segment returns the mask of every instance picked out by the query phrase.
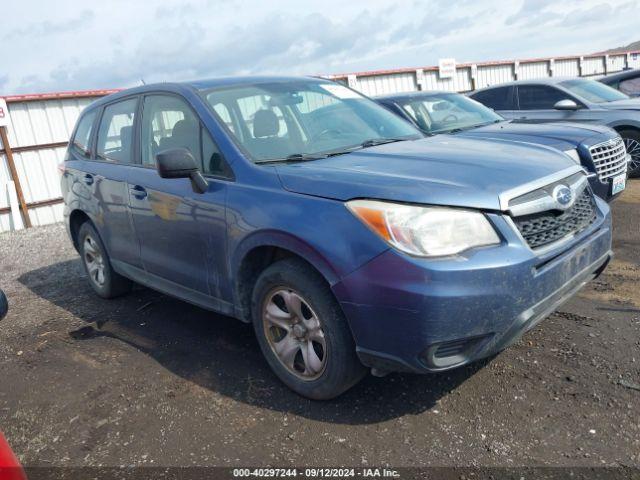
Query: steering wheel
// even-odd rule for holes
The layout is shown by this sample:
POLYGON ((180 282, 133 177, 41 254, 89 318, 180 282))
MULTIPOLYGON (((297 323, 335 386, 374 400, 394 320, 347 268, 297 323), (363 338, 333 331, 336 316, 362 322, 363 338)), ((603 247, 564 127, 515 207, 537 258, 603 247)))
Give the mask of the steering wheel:
POLYGON ((329 134, 333 133, 334 134, 341 135, 341 132, 336 129, 331 128, 327 128, 314 135, 310 138, 310 142, 313 143, 328 135, 329 134))
POLYGON ((443 123, 447 123, 456 122, 458 121, 458 117, 457 116, 453 114, 449 114, 443 120, 442 119, 443 123))

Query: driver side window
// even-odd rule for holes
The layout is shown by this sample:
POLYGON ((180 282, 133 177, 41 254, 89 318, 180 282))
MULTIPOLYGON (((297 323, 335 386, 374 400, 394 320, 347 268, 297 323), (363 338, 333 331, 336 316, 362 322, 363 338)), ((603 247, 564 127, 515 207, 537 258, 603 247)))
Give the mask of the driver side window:
POLYGON ((201 127, 200 120, 187 103, 178 97, 170 95, 150 95, 145 97, 143 107, 141 137, 141 145, 142 165, 155 168, 157 153, 165 150, 184 148, 190 151, 202 173, 217 176, 227 176, 227 170, 220 152, 205 128, 201 127))
POLYGON ((520 110, 548 110, 553 109, 555 104, 562 100, 569 99, 568 95, 557 88, 545 86, 527 85, 523 86, 518 86, 518 95, 520 110))

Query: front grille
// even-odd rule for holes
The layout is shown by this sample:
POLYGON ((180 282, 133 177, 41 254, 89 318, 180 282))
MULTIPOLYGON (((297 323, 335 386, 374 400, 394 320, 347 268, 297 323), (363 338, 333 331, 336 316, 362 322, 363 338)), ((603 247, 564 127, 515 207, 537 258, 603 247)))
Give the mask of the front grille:
POLYGON ((627 153, 622 138, 618 138, 592 146, 589 150, 599 178, 603 181, 612 177, 626 172, 627 164, 627 153))
POLYGON ((518 229, 531 248, 538 248, 552 243, 570 235, 574 235, 583 231, 596 220, 596 208, 592 193, 589 189, 585 188, 572 207, 565 211, 551 210, 519 217, 513 219, 518 229))

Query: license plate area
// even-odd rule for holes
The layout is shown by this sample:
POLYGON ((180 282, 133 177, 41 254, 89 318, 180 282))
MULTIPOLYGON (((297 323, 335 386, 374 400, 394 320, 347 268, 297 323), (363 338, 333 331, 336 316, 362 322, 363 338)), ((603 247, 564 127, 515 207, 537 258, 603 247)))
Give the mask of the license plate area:
POLYGON ((611 195, 614 195, 621 192, 625 189, 626 185, 626 174, 621 174, 612 178, 611 185, 611 195))

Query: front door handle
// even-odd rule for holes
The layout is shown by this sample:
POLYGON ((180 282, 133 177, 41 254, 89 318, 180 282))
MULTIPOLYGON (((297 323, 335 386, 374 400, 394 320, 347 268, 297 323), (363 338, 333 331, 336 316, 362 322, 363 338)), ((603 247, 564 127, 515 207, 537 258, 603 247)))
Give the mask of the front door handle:
POLYGON ((84 183, 88 185, 93 185, 94 181, 94 179, 93 175, 89 174, 85 174, 84 179, 84 183))
POLYGON ((141 200, 147 197, 147 192, 145 188, 139 185, 136 185, 130 188, 130 192, 136 199, 141 200))

